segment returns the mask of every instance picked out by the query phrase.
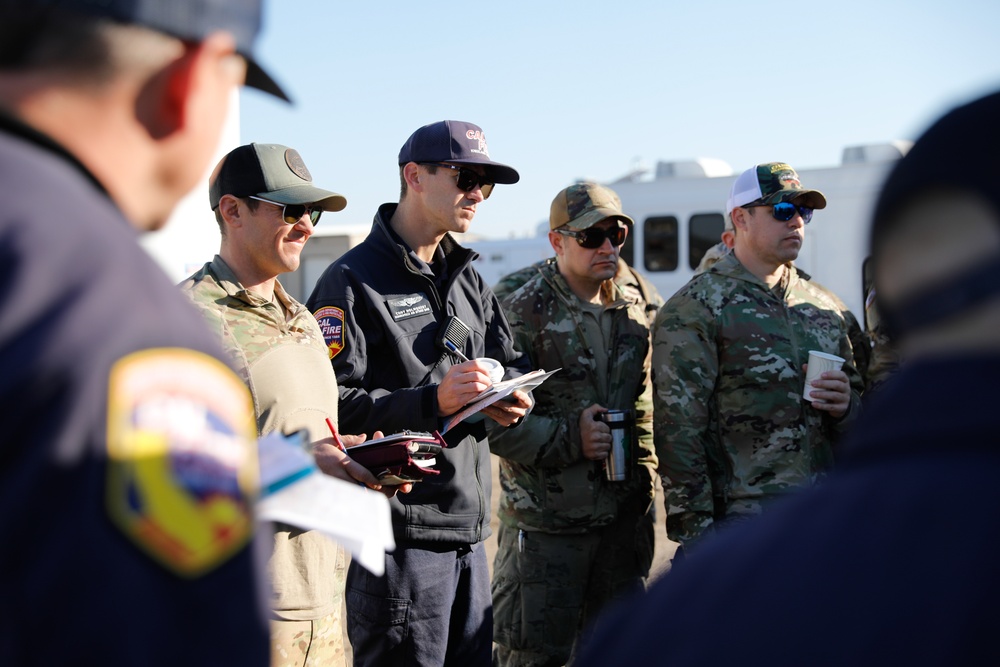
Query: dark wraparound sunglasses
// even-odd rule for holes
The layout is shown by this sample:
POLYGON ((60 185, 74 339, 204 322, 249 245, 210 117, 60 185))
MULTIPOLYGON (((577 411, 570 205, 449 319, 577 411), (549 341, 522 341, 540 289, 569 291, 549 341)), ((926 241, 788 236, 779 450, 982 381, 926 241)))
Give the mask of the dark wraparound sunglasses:
POLYGON ((309 206, 302 204, 285 204, 255 196, 249 196, 249 198, 283 208, 282 209, 282 218, 284 222, 290 225, 294 225, 298 223, 307 212, 312 224, 316 225, 321 216, 322 209, 313 206, 309 206))
POLYGON ((602 246, 605 239, 609 240, 614 247, 620 246, 624 243, 627 231, 624 226, 619 225, 606 229, 595 227, 591 227, 581 230, 557 229, 556 232, 565 236, 569 236, 575 238, 579 245, 584 248, 591 249, 596 249, 602 246))
POLYGON ((419 163, 452 169, 458 172, 457 185, 460 190, 467 193, 472 191, 479 185, 484 199, 489 198, 495 184, 471 169, 465 167, 443 163, 433 162, 419 163))
MULTIPOLYGON (((804 224, 808 224, 811 220, 813 215, 814 209, 795 205, 791 202, 777 202, 771 206, 773 217, 779 221, 786 222, 792 219, 797 212, 802 218, 804 224)), ((754 205, 748 205, 743 208, 767 208, 769 205, 759 204, 754 205)))

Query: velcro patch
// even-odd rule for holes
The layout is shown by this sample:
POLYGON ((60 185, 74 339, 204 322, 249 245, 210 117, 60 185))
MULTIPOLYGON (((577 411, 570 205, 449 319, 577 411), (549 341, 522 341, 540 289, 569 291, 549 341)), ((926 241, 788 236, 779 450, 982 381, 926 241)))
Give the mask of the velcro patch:
POLYGON ((255 426, 249 394, 240 379, 224 364, 211 356, 187 349, 163 348, 140 351, 119 359, 111 369, 109 383, 107 508, 111 519, 125 535, 164 566, 183 577, 197 577, 225 562, 248 542, 253 532, 252 504, 259 486, 255 426))
POLYGON ((391 298, 387 299, 386 303, 394 321, 399 321, 433 313, 432 308, 426 296, 420 292, 414 294, 391 298))
POLYGON ((329 306, 318 309, 314 314, 328 348, 328 355, 331 360, 343 350, 345 344, 344 335, 344 311, 338 307, 329 306))

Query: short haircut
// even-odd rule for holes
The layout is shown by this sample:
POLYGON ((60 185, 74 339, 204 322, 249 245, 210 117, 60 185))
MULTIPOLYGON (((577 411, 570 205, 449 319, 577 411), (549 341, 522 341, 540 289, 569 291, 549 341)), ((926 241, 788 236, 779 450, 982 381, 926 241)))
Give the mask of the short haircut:
MULTIPOLYGON (((403 200, 407 192, 407 187, 405 179, 403 175, 403 169, 406 165, 401 165, 399 169, 400 181, 400 201, 403 200)), ((416 163, 423 167, 432 175, 436 174, 438 169, 436 165, 432 164, 416 163)))
MULTIPOLYGON (((221 236, 225 237, 226 236, 224 220, 220 210, 221 206, 217 206, 213 210, 216 220, 218 224, 221 236)), ((257 200, 246 197, 241 197, 251 212, 256 212, 261 203, 257 200)))
POLYGON ((122 24, 106 18, 81 15, 65 10, 29 3, 2 2, 0 6, 0 72, 35 72, 44 71, 62 75, 68 85, 83 87, 101 87, 126 72, 151 73, 179 55, 183 46, 180 40, 144 27, 122 24))

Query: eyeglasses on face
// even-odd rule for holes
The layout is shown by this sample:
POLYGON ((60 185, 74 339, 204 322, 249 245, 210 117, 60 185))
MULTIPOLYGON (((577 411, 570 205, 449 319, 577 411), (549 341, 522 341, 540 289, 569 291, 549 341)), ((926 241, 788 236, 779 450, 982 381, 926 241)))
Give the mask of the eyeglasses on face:
POLYGON ((311 223, 316 226, 323 210, 314 206, 309 206, 302 204, 285 204, 278 202, 255 196, 249 196, 249 198, 282 208, 282 218, 284 222, 290 225, 294 225, 298 223, 301 218, 308 213, 311 223))
MULTIPOLYGON (((779 221, 786 222, 792 219, 797 212, 802 218, 804 224, 808 224, 811 220, 813 215, 814 209, 796 205, 791 202, 786 201, 776 203, 771 205, 773 217, 779 221)), ((767 208, 769 205, 761 204, 751 204, 743 208, 767 208)))
POLYGON ((430 165, 451 169, 458 172, 457 185, 460 190, 467 193, 473 191, 478 185, 481 189, 484 199, 489 198, 495 184, 471 169, 465 167, 436 162, 421 163, 421 164, 430 165))
POLYGON ((606 229, 598 227, 590 227, 580 230, 574 230, 561 228, 554 231, 565 236, 569 236, 575 238, 579 245, 584 248, 591 249, 596 249, 602 246, 605 240, 609 240, 614 247, 621 246, 624 242, 627 234, 627 230, 622 224, 606 229))

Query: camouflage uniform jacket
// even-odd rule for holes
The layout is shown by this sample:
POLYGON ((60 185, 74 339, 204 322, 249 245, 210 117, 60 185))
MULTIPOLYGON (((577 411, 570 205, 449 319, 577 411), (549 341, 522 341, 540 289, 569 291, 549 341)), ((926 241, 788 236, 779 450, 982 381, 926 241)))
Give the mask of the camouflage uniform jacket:
POLYGON ((553 262, 540 268, 537 275, 503 301, 518 349, 525 352, 535 368, 563 369, 533 391, 535 406, 517 430, 497 428, 490 435, 491 450, 500 457, 501 496, 498 517, 512 527, 556 533, 580 533, 613 521, 626 503, 639 514, 648 509, 653 497, 653 475, 657 464, 652 441, 652 392, 649 377, 650 350, 648 329, 642 303, 626 297, 619 286, 614 288, 612 344, 608 353, 609 377, 597 377, 590 341, 584 339, 583 314, 578 301, 553 262), (611 409, 635 409, 640 452, 632 480, 626 483, 608 483, 600 463, 583 458, 578 422, 582 410, 596 403, 611 409))
MULTIPOLYGON (((316 320, 308 310, 288 295, 279 283, 275 282, 275 296, 285 308, 244 289, 226 263, 218 256, 181 284, 223 345, 251 392, 259 434, 277 431, 288 434, 301 429, 308 430, 310 442, 330 435, 324 419, 337 420, 338 391, 335 375, 330 367, 326 345, 316 320)), ((274 551, 269 565, 274 597, 271 607, 279 617, 288 620, 314 620, 337 611, 343 584, 335 580, 338 547, 318 532, 280 529, 275 536, 274 551)))
POLYGON ((834 439, 860 411, 861 378, 854 366, 845 321, 834 301, 790 267, 785 279, 772 291, 730 254, 679 290, 660 311, 653 329, 654 427, 667 508, 668 537, 685 545, 723 517, 759 513, 764 502, 810 481, 832 463, 834 439), (844 367, 852 386, 852 400, 848 415, 838 421, 815 409, 801 397, 805 378, 801 366, 807 362, 809 349, 836 354, 848 360, 844 367))
MULTIPOLYGON (((649 324, 652 325, 655 315, 664 302, 663 298, 652 284, 637 270, 629 266, 624 260, 620 259, 614 281, 622 290, 626 297, 639 302, 643 307, 649 324)), ((507 296, 515 291, 533 277, 538 274, 542 267, 555 264, 555 257, 545 259, 501 277, 493 289, 498 299, 503 300, 507 296)))

